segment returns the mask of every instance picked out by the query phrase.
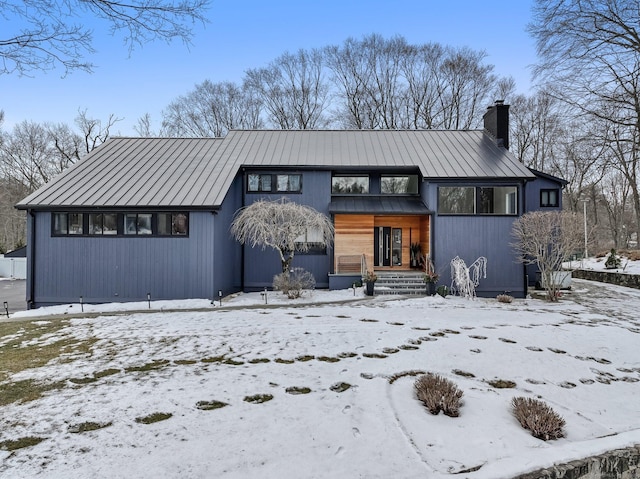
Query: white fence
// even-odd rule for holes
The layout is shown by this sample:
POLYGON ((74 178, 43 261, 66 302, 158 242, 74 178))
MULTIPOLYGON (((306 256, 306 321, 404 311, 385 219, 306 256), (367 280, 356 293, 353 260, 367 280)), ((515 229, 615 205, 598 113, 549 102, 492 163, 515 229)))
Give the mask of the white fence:
POLYGON ((19 279, 26 279, 27 267, 26 258, 5 258, 4 255, 0 255, 0 277, 6 278, 19 279))

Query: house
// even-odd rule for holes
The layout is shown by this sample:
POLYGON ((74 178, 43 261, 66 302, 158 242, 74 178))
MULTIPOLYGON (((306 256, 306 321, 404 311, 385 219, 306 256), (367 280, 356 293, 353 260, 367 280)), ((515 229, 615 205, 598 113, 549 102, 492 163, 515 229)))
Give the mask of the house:
POLYGON ((457 255, 469 264, 482 255, 488 259, 487 275, 476 290, 479 296, 492 296, 507 291, 520 298, 526 294, 527 269, 517 262, 509 243, 512 222, 524 212, 542 208, 560 208, 563 180, 528 169, 508 151, 508 105, 498 102, 487 110, 484 130, 458 131, 409 130, 279 131, 232 131, 224 138, 112 138, 69 169, 16 205, 27 212, 28 266, 27 296, 30 307, 78 301, 81 296, 85 302, 129 301, 147 299, 217 298, 219 294, 268 288, 281 265, 276 252, 241 245, 230 236, 229 227, 237 210, 259 199, 287 199, 309 205, 331 217, 335 228, 334 242, 328 249, 317 244, 312 231, 299 240, 313 243, 309 253, 296 255, 293 265, 312 271, 320 288, 345 288, 361 275, 360 266, 379 271, 411 270, 411 244, 419 244, 441 275, 440 284, 450 284, 449 262, 457 255))

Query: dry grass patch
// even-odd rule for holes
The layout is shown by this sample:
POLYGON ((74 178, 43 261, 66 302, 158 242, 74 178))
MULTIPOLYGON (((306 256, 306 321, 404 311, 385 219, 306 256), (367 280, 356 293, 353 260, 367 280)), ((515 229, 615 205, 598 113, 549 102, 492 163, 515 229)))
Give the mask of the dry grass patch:
POLYGON ((515 397, 512 401, 512 412, 523 428, 529 430, 534 437, 541 439, 545 441, 564 437, 564 433, 563 428, 565 424, 565 420, 555 412, 552 408, 542 401, 535 399, 520 397, 515 397))
POLYGON ((517 384, 513 381, 509 380, 497 379, 493 379, 495 380, 490 380, 486 382, 491 386, 495 388, 502 389, 515 388, 517 384))
POLYGON ((311 391, 311 389, 307 387, 297 387, 293 386, 295 387, 290 387, 286 388, 285 392, 289 394, 296 395, 305 394, 309 394, 311 391))
POLYGON ((135 418, 135 422, 142 424, 150 424, 166 420, 172 417, 172 413, 157 412, 144 416, 135 418))
POLYGON ((414 384, 414 387, 418 398, 425 406, 431 414, 437 415, 441 411, 446 415, 452 417, 458 417, 463 393, 453 382, 439 375, 432 373, 428 373, 419 377, 414 384))
POLYGON ((247 396, 244 399, 245 402, 248 402, 254 404, 259 404, 267 402, 273 399, 273 395, 269 394, 255 394, 257 395, 247 396))
POLYGON ((12 382, 11 381, 0 384, 0 406, 16 402, 23 402, 32 401, 41 398, 47 392, 64 388, 66 384, 66 381, 49 382, 37 381, 33 379, 28 379, 12 382))
POLYGON ((112 422, 105 423, 101 423, 97 422, 88 421, 77 424, 70 425, 68 428, 68 432, 73 433, 83 433, 97 430, 111 426, 112 422))
POLYGON ((13 440, 7 440, 0 442, 0 450, 13 451, 19 449, 36 445, 45 440, 45 438, 32 436, 28 436, 20 438, 13 440))
POLYGON ((229 405, 228 404, 228 403, 223 402, 214 400, 212 401, 200 401, 196 403, 196 408, 197 408, 201 410, 213 410, 222 408, 229 405))

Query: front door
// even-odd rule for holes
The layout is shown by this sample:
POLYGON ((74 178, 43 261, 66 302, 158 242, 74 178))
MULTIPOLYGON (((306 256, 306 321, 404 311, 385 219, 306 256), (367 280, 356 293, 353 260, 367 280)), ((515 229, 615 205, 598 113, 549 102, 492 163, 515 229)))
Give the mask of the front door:
POLYGON ((402 266, 402 229, 385 226, 383 227, 374 227, 374 266, 384 267, 385 266, 402 266))

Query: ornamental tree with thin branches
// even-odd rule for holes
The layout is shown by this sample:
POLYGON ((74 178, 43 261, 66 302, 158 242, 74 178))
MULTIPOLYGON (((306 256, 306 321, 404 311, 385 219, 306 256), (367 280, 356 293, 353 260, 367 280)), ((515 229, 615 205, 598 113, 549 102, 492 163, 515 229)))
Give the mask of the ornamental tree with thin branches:
POLYGON ((282 264, 282 272, 288 274, 296 251, 304 252, 309 251, 311 244, 305 238, 307 234, 313 232, 314 244, 320 243, 324 246, 328 246, 333 242, 334 229, 330 220, 327 216, 308 206, 298 204, 283 197, 282 199, 273 201, 259 200, 237 211, 231 226, 231 234, 242 244, 248 244, 252 247, 273 248, 279 253, 282 264))
POLYGON ((512 230, 512 235, 515 240, 511 245, 519 256, 519 261, 525 264, 535 264, 540 271, 543 285, 547 293, 548 300, 557 301, 559 294, 559 285, 554 280, 553 273, 560 270, 563 262, 573 253, 581 249, 583 238, 583 220, 577 215, 567 211, 534 211, 523 215, 515 221, 512 230))

